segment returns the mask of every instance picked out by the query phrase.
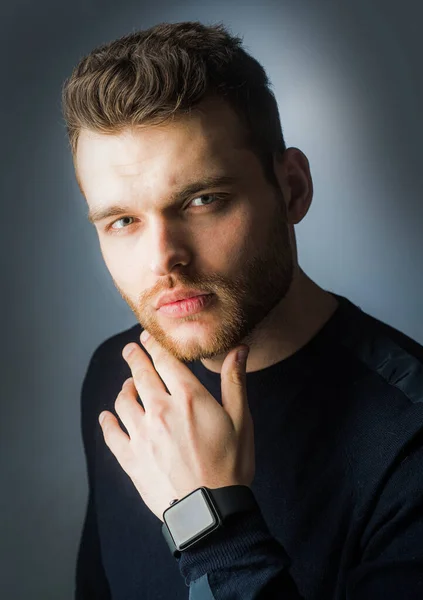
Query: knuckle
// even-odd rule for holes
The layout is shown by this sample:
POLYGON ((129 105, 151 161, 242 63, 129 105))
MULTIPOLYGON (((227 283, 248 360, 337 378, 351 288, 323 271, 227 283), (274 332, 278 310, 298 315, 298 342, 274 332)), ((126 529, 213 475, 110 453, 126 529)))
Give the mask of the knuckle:
POLYGON ((169 424, 169 420, 167 416, 168 411, 164 409, 161 409, 152 416, 154 420, 153 427, 154 431, 154 435, 157 436, 167 435, 171 434, 171 427, 169 424))
POLYGON ((192 393, 190 392, 191 393, 187 393, 182 396, 182 400, 183 404, 186 409, 190 409, 193 407, 194 403, 194 397, 192 393))
POLYGON ((186 383, 180 381, 179 386, 179 390, 182 397, 182 400, 189 403, 193 401, 194 396, 193 391, 190 385, 186 383))
POLYGON ((193 414, 195 404, 194 401, 194 396, 192 392, 187 390, 181 396, 181 398, 179 402, 180 403, 180 407, 184 412, 186 416, 191 415, 193 414))
POLYGON ((114 406, 117 412, 126 404, 126 397, 124 393, 122 392, 120 392, 117 397, 115 401, 114 406))
POLYGON ((166 422, 168 413, 169 413, 169 408, 166 406, 162 404, 158 403, 156 403, 153 408, 149 411, 152 416, 154 417, 154 420, 162 423, 166 422))
POLYGON ((150 370, 141 365, 137 365, 133 370, 133 376, 135 380, 140 381, 144 380, 145 379, 149 376, 150 370))

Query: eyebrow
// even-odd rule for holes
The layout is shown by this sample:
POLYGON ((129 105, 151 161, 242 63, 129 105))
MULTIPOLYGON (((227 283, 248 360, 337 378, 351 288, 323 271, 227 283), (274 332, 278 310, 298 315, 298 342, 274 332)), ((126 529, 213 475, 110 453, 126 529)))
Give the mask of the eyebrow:
MULTIPOLYGON (((217 176, 210 176, 198 181, 192 183, 174 192, 171 196, 172 203, 178 203, 187 197, 197 193, 205 189, 223 185, 233 184, 239 181, 239 177, 224 175, 217 176)), ((126 213, 130 213, 134 211, 134 208, 127 205, 114 204, 109 206, 104 206, 92 207, 88 213, 88 221, 93 224, 111 217, 126 213)))

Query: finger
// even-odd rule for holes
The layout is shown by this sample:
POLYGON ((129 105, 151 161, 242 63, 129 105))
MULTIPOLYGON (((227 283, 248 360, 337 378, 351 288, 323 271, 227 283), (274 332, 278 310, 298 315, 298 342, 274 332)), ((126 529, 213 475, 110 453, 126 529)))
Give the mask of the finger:
POLYGON ((153 336, 149 336, 146 340, 141 339, 142 344, 146 349, 153 360, 154 366, 172 396, 187 389, 194 391, 200 388, 204 391, 204 387, 186 365, 175 357, 158 343, 153 336))
POLYGON ((165 386, 159 375, 155 369, 153 364, 141 347, 136 344, 130 344, 123 349, 122 355, 130 367, 135 387, 143 403, 145 411, 151 410, 155 398, 169 396, 165 386), (128 355, 125 351, 131 346, 132 350, 128 355))
POLYGON ((238 352, 243 347, 238 347, 228 354, 222 366, 221 379, 221 389, 222 405, 225 410, 230 416, 236 430, 240 432, 249 413, 246 382, 246 364, 248 356, 237 360, 238 352))
POLYGON ((136 432, 140 430, 140 425, 145 414, 145 410, 138 401, 138 393, 133 378, 131 377, 125 381, 120 392, 117 397, 114 406, 115 410, 128 432, 131 439, 133 438, 136 432))
POLYGON ((130 458, 129 437, 120 427, 117 419, 113 414, 108 411, 103 411, 104 418, 100 425, 101 426, 105 442, 120 464, 126 470, 130 458))

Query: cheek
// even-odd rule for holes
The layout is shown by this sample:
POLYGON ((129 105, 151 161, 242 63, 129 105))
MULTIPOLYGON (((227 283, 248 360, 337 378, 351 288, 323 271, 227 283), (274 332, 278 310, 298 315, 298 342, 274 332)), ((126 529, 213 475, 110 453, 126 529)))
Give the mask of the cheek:
POLYGON ((118 276, 120 271, 119 266, 121 261, 117 253, 112 249, 110 245, 102 243, 100 239, 100 250, 105 264, 107 268, 111 274, 114 278, 118 276))
POLYGON ((224 234, 225 243, 227 248, 233 248, 234 258, 238 257, 242 261, 243 255, 248 254, 254 246, 253 242, 257 236, 257 220, 254 213, 244 210, 236 215, 224 234))
POLYGON ((100 248, 103 259, 106 266, 115 283, 125 292, 132 296, 139 294, 139 285, 143 278, 143 270, 146 268, 142 261, 136 259, 136 252, 128 252, 123 245, 102 244, 100 240, 100 248))
POLYGON ((254 231, 254 226, 252 216, 246 212, 241 212, 224 222, 213 228, 206 234, 199 235, 198 239, 195 242, 195 247, 203 268, 207 268, 228 271, 232 265, 236 269, 238 264, 242 264, 251 250, 251 237, 254 231))

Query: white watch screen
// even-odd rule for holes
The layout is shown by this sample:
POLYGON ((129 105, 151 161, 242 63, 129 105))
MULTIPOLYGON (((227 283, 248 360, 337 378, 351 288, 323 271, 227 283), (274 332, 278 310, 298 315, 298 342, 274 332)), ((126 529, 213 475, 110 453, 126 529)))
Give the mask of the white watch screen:
POLYGON ((189 540, 204 532, 216 523, 216 520, 209 508, 203 490, 199 489, 188 496, 166 513, 166 521, 174 539, 175 544, 180 545, 189 542, 189 540))

